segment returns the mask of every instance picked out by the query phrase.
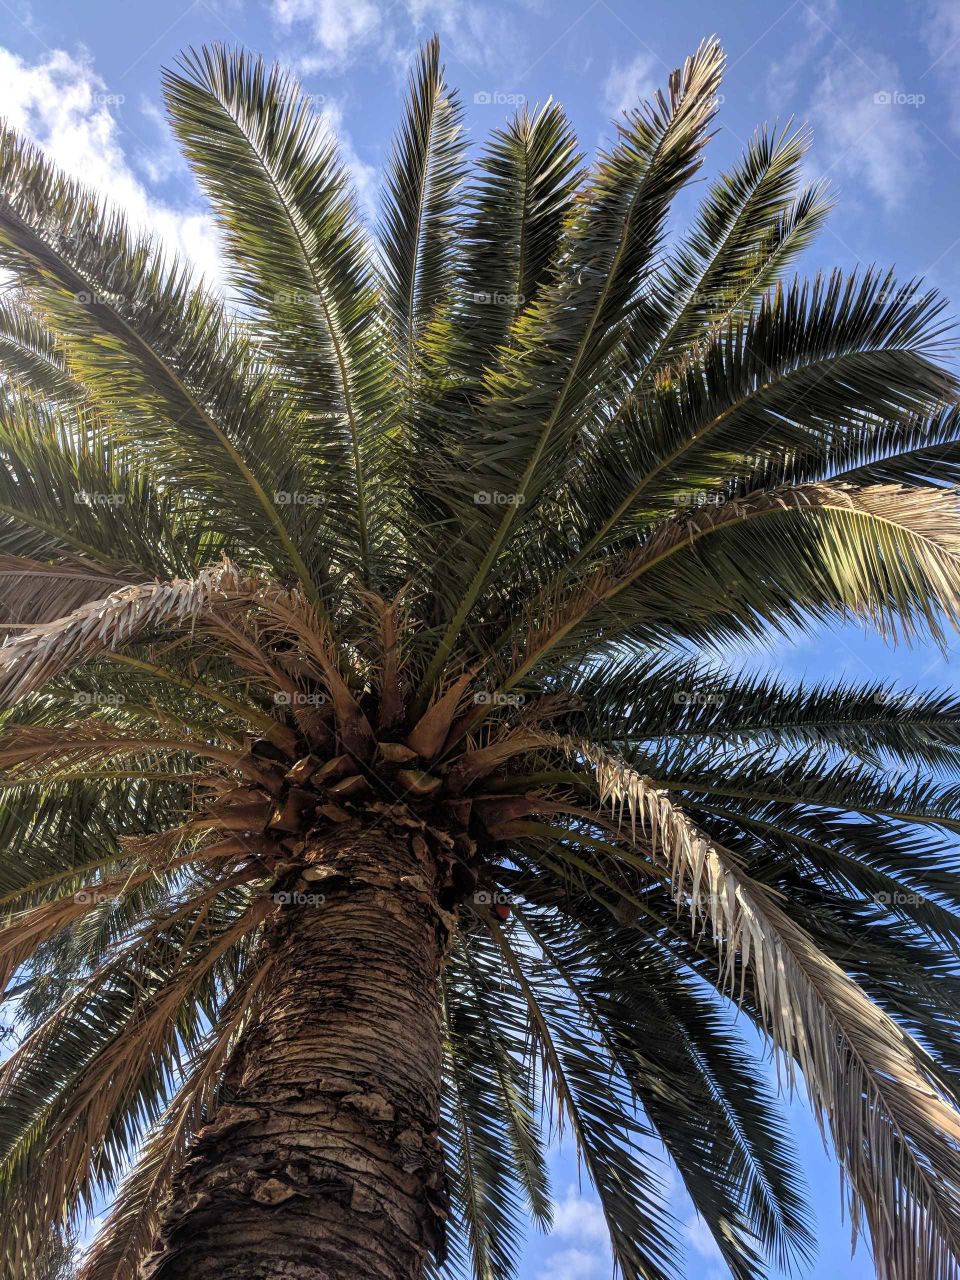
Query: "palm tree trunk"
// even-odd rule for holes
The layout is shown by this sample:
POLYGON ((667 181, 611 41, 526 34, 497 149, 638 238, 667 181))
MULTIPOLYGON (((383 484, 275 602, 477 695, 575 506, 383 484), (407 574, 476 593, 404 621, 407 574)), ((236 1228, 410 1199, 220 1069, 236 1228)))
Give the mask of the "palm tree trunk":
POLYGON ((446 933, 431 900, 435 877, 423 838, 379 829, 346 838, 309 873, 326 878, 299 882, 301 896, 323 894, 324 902, 294 901, 281 907, 265 941, 273 960, 264 1003, 227 1070, 228 1096, 211 1123, 202 1131, 167 1208, 157 1246, 143 1274, 151 1280, 410 1280, 421 1277, 426 1253, 442 1250, 445 1194, 438 1134, 441 1057, 438 980, 446 933))

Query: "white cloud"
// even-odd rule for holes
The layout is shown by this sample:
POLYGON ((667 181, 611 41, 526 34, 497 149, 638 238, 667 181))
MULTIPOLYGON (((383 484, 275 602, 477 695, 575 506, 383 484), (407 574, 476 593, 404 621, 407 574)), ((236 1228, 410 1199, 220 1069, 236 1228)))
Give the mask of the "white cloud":
POLYGON ((819 62, 808 115, 814 127, 816 153, 827 175, 838 177, 848 193, 879 202, 888 212, 900 208, 910 197, 925 168, 925 143, 916 112, 923 106, 911 100, 918 96, 906 89, 898 68, 892 60, 865 47, 857 51, 839 44, 819 62))
POLYGON ((610 1273, 611 1259, 607 1226, 599 1203, 582 1195, 576 1186, 570 1184, 563 1198, 556 1203, 551 1238, 564 1242, 564 1246, 550 1253, 538 1280, 600 1280, 610 1273))
POLYGON ((360 51, 370 46, 380 31, 381 16, 378 6, 370 0, 272 0, 273 16, 280 27, 288 31, 297 26, 306 26, 312 45, 297 59, 299 68, 305 72, 342 69, 352 61, 360 51))
POLYGON ((471 92, 488 89, 514 92, 517 75, 528 62, 515 21, 497 5, 478 4, 471 0, 271 0, 271 14, 279 30, 297 41, 283 56, 303 73, 340 73, 359 61, 390 67, 399 85, 404 84, 418 45, 434 31, 439 32, 448 60, 470 75, 484 78, 483 82, 468 86, 471 92))
MULTIPOLYGON (((189 170, 179 151, 163 112, 147 98, 139 101, 135 135, 121 125, 121 109, 130 107, 110 90, 87 59, 58 50, 36 63, 28 63, 0 46, 0 117, 39 145, 60 168, 123 209, 134 226, 150 230, 195 265, 211 284, 223 287, 223 269, 214 219, 193 186, 189 170), (180 207, 156 196, 150 188, 176 178, 184 183, 192 207, 180 207)), ((328 128, 337 138, 341 156, 353 179, 362 215, 369 221, 375 220, 378 173, 360 158, 344 125, 341 105, 327 98, 321 108, 328 128)))
POLYGON ((123 105, 123 96, 110 90, 88 61, 61 50, 51 51, 43 60, 30 64, 0 46, 0 114, 13 127, 37 143, 64 172, 91 187, 122 208, 134 226, 149 229, 195 264, 212 281, 219 279, 220 271, 216 234, 209 213, 174 207, 153 197, 135 173, 123 149, 117 112, 123 105))
POLYGON ((845 26, 838 0, 812 0, 801 7, 800 31, 784 57, 770 66, 766 87, 773 111, 782 110, 784 101, 808 92, 808 103, 803 113, 814 131, 813 168, 831 178, 841 188, 848 207, 858 199, 891 212, 902 207, 925 170, 926 142, 918 114, 923 108, 922 87, 906 83, 897 62, 866 44, 858 33, 845 26))
POLYGON ((517 23, 505 10, 464 0, 407 0, 406 9, 413 24, 418 42, 435 30, 440 34, 442 48, 448 51, 451 60, 475 75, 487 77, 486 88, 517 93, 525 87, 516 83, 529 64, 517 23))
POLYGON ((637 106, 643 100, 649 98, 656 89, 662 76, 659 61, 650 51, 641 51, 631 62, 612 66, 604 84, 604 101, 609 111, 616 114, 637 106))
POLYGON ((554 1214, 553 1233, 563 1239, 574 1239, 580 1241, 606 1241, 608 1233, 602 1210, 598 1202, 582 1196, 574 1185, 569 1185, 563 1199, 557 1202, 554 1214))
POLYGON ((151 137, 151 141, 144 140, 135 153, 133 161, 151 184, 161 184, 176 174, 187 174, 188 166, 176 142, 165 112, 143 94, 138 105, 151 137))

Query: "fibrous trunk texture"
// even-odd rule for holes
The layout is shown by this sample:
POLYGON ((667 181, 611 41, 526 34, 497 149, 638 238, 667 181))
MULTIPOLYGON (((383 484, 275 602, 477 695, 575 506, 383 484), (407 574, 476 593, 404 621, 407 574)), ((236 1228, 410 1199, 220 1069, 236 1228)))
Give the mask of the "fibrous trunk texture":
POLYGON ((143 1274, 151 1280, 409 1280, 422 1276, 425 1255, 442 1248, 445 1195, 438 1132, 441 1047, 437 985, 445 930, 433 903, 433 879, 423 841, 407 832, 382 828, 346 835, 334 853, 324 851, 271 923, 266 940, 273 962, 264 1002, 229 1066, 224 1104, 199 1136, 167 1209, 159 1242, 143 1274))

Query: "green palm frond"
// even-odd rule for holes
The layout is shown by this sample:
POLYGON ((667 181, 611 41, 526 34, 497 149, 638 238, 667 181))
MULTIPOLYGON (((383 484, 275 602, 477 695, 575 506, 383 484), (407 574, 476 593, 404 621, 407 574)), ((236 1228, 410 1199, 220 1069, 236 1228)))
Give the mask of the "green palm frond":
POLYGON ((462 110, 457 92, 446 85, 437 37, 423 47, 411 79, 404 120, 395 142, 387 171, 380 229, 384 302, 401 398, 409 404, 415 395, 424 339, 439 309, 446 307, 455 280, 458 190, 465 173, 462 132, 462 110))
POLYGON ((769 675, 732 675, 716 664, 628 655, 600 670, 588 666, 566 677, 567 690, 579 705, 565 717, 572 730, 612 745, 640 745, 646 740, 715 737, 717 748, 754 744, 829 748, 864 756, 871 764, 884 760, 948 769, 955 766, 960 745, 960 703, 952 690, 920 690, 878 680, 862 684, 849 681, 792 684, 769 675))
POLYGON ((184 58, 183 74, 167 73, 164 91, 175 131, 217 209, 224 230, 234 284, 269 336, 270 353, 288 377, 299 407, 309 420, 297 438, 306 442, 307 460, 303 475, 318 509, 337 517, 327 535, 332 540, 349 510, 356 549, 352 558, 366 577, 370 570, 371 530, 380 527, 374 495, 385 479, 374 452, 387 404, 387 368, 380 339, 369 251, 361 232, 349 182, 334 146, 297 86, 278 67, 268 71, 261 60, 215 47, 184 58))
POLYGON ((69 402, 82 396, 82 389, 70 378, 62 352, 58 350, 54 336, 31 314, 22 299, 9 295, 0 299, 0 372, 12 385, 57 403, 69 402))
POLYGON ((652 288, 653 295, 665 299, 665 321, 652 346, 631 352, 642 372, 640 385, 654 381, 658 374, 683 358, 715 328, 737 312, 749 312, 788 261, 804 247, 822 223, 830 207, 824 186, 816 184, 798 190, 801 167, 810 142, 807 133, 762 130, 752 138, 740 163, 712 187, 689 236, 652 288))
POLYGON ((705 921, 722 950, 731 984, 750 973, 766 1026, 776 1046, 799 1065, 822 1123, 827 1125, 851 1184, 850 1207, 855 1225, 865 1216, 878 1254, 890 1257, 898 1247, 891 1225, 876 1216, 876 1204, 903 1196, 911 1203, 916 1229, 912 1245, 931 1273, 939 1274, 955 1253, 960 1235, 960 1119, 925 1064, 925 1052, 874 1004, 782 909, 773 893, 742 870, 735 858, 703 833, 651 783, 616 759, 581 746, 595 767, 600 796, 629 814, 632 830, 640 829, 653 854, 666 862, 676 892, 689 896, 693 918, 705 921), (840 1095, 857 1099, 854 1107, 840 1108, 840 1095))
POLYGON ((782 1125, 770 1096, 757 1082, 757 1067, 714 1003, 676 973, 661 946, 653 946, 635 930, 616 929, 601 917, 593 931, 543 916, 534 925, 524 912, 524 924, 580 1002, 589 1021, 630 1082, 670 1156, 679 1168, 694 1204, 707 1223, 733 1275, 746 1278, 766 1274, 757 1243, 783 1268, 811 1256, 812 1240, 804 1215, 802 1190, 793 1176, 795 1159, 781 1136, 782 1125), (657 1042, 646 1041, 641 1029, 653 1006, 663 1027, 657 1042), (697 1093, 690 1096, 692 1075, 697 1079, 697 1093))
POLYGON ((550 102, 536 112, 524 107, 505 129, 495 132, 480 163, 480 176, 468 194, 470 216, 466 226, 462 276, 463 304, 457 318, 463 376, 481 392, 484 369, 498 362, 498 349, 508 341, 512 324, 535 301, 541 289, 548 286, 564 231, 575 209, 575 195, 582 178, 576 141, 561 107, 550 102))
POLYGON ((526 1210, 542 1225, 550 1225, 549 1184, 537 1121, 533 1061, 527 1047, 525 1007, 499 980, 497 952, 480 946, 482 939, 464 936, 444 976, 444 1013, 448 1036, 449 1114, 446 1120, 457 1204, 470 1245, 471 1273, 479 1280, 501 1280, 515 1275, 526 1210))
POLYGON ((928 414, 918 415, 904 422, 896 419, 889 423, 871 424, 861 433, 853 433, 849 439, 839 439, 829 465, 832 476, 842 482, 855 484, 874 483, 920 484, 929 482, 940 483, 956 480, 957 438, 960 409, 954 404, 947 404, 928 414))
POLYGON ((173 1178, 205 1116, 213 1110, 220 1074, 234 1044, 250 1016, 260 989, 269 975, 269 964, 264 964, 233 997, 219 1018, 216 1032, 211 1032, 187 1069, 189 1073, 149 1135, 140 1160, 120 1187, 109 1218, 81 1270, 82 1280, 136 1280, 140 1262, 158 1230, 163 1202, 173 1178))
POLYGON ((178 265, 168 267, 158 246, 131 236, 120 214, 106 214, 83 188, 57 174, 39 152, 6 131, 0 144, 0 263, 14 274, 32 305, 63 345, 68 369, 100 399, 125 405, 127 431, 136 431, 140 447, 160 473, 196 492, 248 546, 270 548, 270 558, 308 586, 313 582, 303 555, 316 533, 316 508, 282 502, 281 494, 310 490, 301 480, 303 446, 273 374, 217 301, 196 290, 188 272, 178 265))
POLYGON ((952 393, 952 380, 933 362, 942 330, 943 299, 912 284, 899 289, 892 277, 869 272, 860 280, 835 273, 829 279, 777 288, 753 315, 731 321, 716 333, 695 360, 675 373, 670 370, 640 398, 629 403, 619 430, 601 436, 596 456, 584 469, 578 503, 587 515, 581 557, 637 523, 698 502, 721 502, 750 481, 763 463, 771 485, 793 478, 798 460, 818 459, 822 468, 834 441, 868 432, 872 419, 923 411, 952 393))
MULTIPOLYGON (((650 769, 672 789, 687 789, 689 796, 704 795, 755 802, 817 807, 857 813, 953 832, 960 830, 956 807, 959 791, 956 782, 935 780, 918 771, 894 771, 874 768, 856 760, 838 760, 828 752, 812 749, 779 757, 766 750, 736 756, 719 764, 704 755, 664 756, 631 754, 634 763, 650 769)), ((949 891, 952 876, 948 866, 941 890, 949 891)), ((935 857, 930 869, 936 871, 935 857)))
POLYGON ((505 685, 512 688, 545 661, 570 660, 625 641, 640 647, 675 638, 711 642, 761 634, 767 628, 805 627, 815 619, 863 617, 885 635, 911 637, 924 631, 942 642, 945 624, 956 627, 958 616, 955 588, 960 543, 955 538, 956 495, 942 488, 810 486, 756 492, 718 506, 685 511, 660 525, 633 550, 582 576, 559 600, 540 601, 511 628, 519 635, 505 685))
POLYGON ((457 565, 467 590, 460 592, 425 677, 424 688, 429 691, 512 528, 519 509, 531 501, 564 464, 573 431, 584 408, 596 393, 593 385, 617 341, 661 238, 672 197, 697 168, 709 121, 713 118, 724 56, 716 43, 707 43, 671 78, 669 103, 664 97, 624 121, 617 145, 597 163, 562 248, 564 272, 541 294, 515 327, 512 347, 488 380, 488 392, 475 428, 477 445, 465 459, 470 488, 463 498, 474 507, 473 527, 465 530, 457 565), (475 504, 476 492, 505 496, 505 503, 475 504), (491 442, 502 436, 502 446, 492 449, 491 442))
MULTIPOLYGON (((100 572, 108 585, 119 579, 133 580, 187 571, 218 555, 223 543, 221 536, 203 525, 188 498, 160 487, 140 456, 133 456, 121 443, 110 440, 96 417, 34 404, 27 398, 13 394, 0 407, 0 544, 4 553, 73 567, 86 564, 90 575, 100 572)), ((17 621, 33 621, 28 613, 17 621)))
POLYGON ((527 1004, 533 1037, 541 1056, 544 1074, 555 1098, 557 1123, 561 1129, 568 1124, 579 1155, 596 1192, 609 1230, 614 1260, 627 1276, 666 1277, 676 1272, 676 1231, 664 1202, 663 1184, 649 1158, 644 1160, 644 1142, 653 1135, 639 1110, 628 1081, 621 1078, 603 1050, 584 1037, 579 1006, 556 989, 550 966, 522 951, 520 939, 511 939, 492 917, 485 921, 503 954, 510 979, 527 1004), (607 1081, 604 1088, 598 1089, 600 1079, 607 1081))
MULTIPOLYGON (((5 1257, 16 1259, 36 1220, 68 1214, 75 1221, 82 1205, 90 1210, 97 1192, 115 1185, 127 1143, 157 1119, 157 1100, 175 1077, 184 1046, 199 1038, 203 1006, 213 1015, 214 972, 225 956, 263 916, 262 910, 242 913, 229 927, 208 926, 211 937, 194 931, 195 958, 182 957, 175 935, 190 937, 190 918, 178 921, 168 942, 168 974, 138 971, 133 954, 123 966, 124 953, 93 975, 87 984, 27 1039, 3 1067, 1 1084, 6 1102, 0 1134, 0 1180, 9 1209, 0 1238, 5 1257), (43 1196, 35 1194, 38 1161, 44 1160, 43 1196), (86 1136, 82 1142, 68 1140, 78 1130, 86 1136)), ((161 958, 155 945, 144 956, 152 969, 161 958)))

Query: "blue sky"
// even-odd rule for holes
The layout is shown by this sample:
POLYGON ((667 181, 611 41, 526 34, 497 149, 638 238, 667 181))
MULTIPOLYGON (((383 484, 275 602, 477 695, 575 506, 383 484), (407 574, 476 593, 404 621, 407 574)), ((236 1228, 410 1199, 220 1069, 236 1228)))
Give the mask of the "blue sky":
MULTIPOLYGON (((960 299, 960 0, 738 0, 734 2, 586 0, 473 3, 469 0, 176 0, 151 6, 126 0, 0 0, 0 113, 44 145, 65 168, 104 191, 218 279, 217 239, 204 204, 162 121, 158 70, 186 46, 212 40, 243 44, 293 65, 339 135, 365 210, 375 210, 379 168, 388 150, 412 51, 434 29, 441 34, 450 78, 463 92, 473 141, 501 123, 518 102, 557 98, 566 106, 588 152, 610 137, 610 116, 663 82, 667 74, 706 34, 718 33, 730 57, 718 132, 709 152, 708 174, 732 160, 760 121, 793 117, 815 130, 809 172, 832 180, 838 205, 827 229, 807 255, 806 268, 895 264, 903 277, 922 275, 955 300, 960 299)), ((595 1280, 610 1273, 599 1211, 587 1188, 580 1189, 571 1153, 558 1150, 552 1159, 559 1207, 555 1232, 547 1239, 529 1239, 523 1280, 595 1280)), ((737 660, 777 665, 791 675, 892 675, 921 684, 952 682, 951 662, 932 650, 893 653, 849 627, 764 654, 736 654, 737 660)), ((788 1106, 819 1219, 820 1259, 812 1274, 818 1280, 865 1280, 874 1273, 863 1247, 850 1262, 848 1233, 839 1220, 839 1181, 800 1102, 788 1106)), ((670 1192, 685 1233, 689 1276, 717 1280, 725 1274, 675 1181, 670 1192)), ((694 192, 678 209, 685 217, 693 206, 694 192)))

